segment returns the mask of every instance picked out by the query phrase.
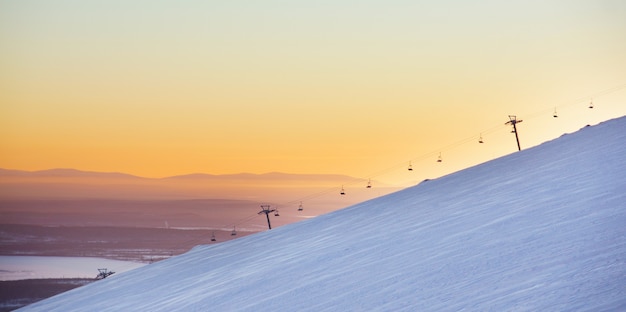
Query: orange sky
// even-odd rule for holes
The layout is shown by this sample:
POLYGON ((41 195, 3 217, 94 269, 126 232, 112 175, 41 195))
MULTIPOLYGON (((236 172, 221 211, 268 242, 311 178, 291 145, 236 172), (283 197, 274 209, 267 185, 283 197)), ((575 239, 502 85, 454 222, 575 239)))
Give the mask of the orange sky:
POLYGON ((151 1, 5 1, 0 4, 0 168, 28 170, 55 168, 124 172, 152 178, 197 172, 220 174, 244 172, 338 173, 361 177, 373 176, 387 182, 403 184, 451 172, 515 151, 515 141, 505 124, 510 113, 527 120, 519 127, 523 147, 532 146, 588 124, 626 115, 626 3, 619 1, 520 1, 467 3, 459 0, 433 1, 305 1, 183 2, 155 4, 151 1), (412 160, 416 175, 406 176, 406 165, 412 160), (595 107, 592 111, 586 106, 593 95, 595 107), (445 161, 439 165, 435 161, 441 151, 445 161), (482 131, 486 144, 475 143, 482 131), (560 117, 551 117, 555 106, 560 117))

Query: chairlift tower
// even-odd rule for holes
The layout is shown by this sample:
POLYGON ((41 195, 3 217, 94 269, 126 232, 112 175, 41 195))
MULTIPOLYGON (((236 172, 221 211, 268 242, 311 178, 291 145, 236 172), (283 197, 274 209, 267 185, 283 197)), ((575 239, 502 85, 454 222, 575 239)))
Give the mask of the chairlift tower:
POLYGON ((98 269, 99 273, 96 277, 96 279, 103 279, 115 273, 116 272, 110 271, 109 272, 107 268, 100 268, 98 269))
POLYGON ((271 225, 269 215, 272 212, 276 211, 276 209, 270 209, 270 205, 261 205, 262 210, 258 213, 259 215, 264 213, 266 216, 268 224, 268 227, 271 231, 271 225))
POLYGON ((521 151, 520 140, 519 142, 518 132, 516 128, 516 124, 521 122, 524 120, 517 120, 515 115, 509 115, 510 121, 506 122, 505 125, 510 124, 513 126, 513 131, 511 131, 515 134, 518 148, 518 151, 521 151))

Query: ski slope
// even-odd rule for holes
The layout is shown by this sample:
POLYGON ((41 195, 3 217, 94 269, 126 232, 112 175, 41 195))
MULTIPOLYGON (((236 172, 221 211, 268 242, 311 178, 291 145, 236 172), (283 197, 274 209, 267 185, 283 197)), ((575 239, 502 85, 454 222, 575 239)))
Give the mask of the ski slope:
POLYGON ((525 150, 382 197, 312 219, 216 245, 198 246, 188 253, 107 278, 25 307, 24 311, 389 311, 622 311, 626 310, 626 116, 566 135, 531 149, 525 150))

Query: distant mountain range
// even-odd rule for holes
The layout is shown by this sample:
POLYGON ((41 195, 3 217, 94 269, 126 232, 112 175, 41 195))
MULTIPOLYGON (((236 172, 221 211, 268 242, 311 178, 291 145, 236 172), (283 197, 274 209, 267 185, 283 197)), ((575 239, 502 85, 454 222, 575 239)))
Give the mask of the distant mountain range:
POLYGON ((29 171, 0 169, 0 207, 3 201, 64 200, 141 200, 160 201, 202 199, 240 200, 264 203, 287 203, 291 205, 304 201, 321 209, 333 210, 361 201, 393 192, 399 188, 382 184, 377 181, 371 181, 373 188, 366 188, 368 180, 344 175, 330 174, 293 174, 274 172, 259 174, 244 173, 221 175, 203 174, 199 173, 161 178, 146 178, 118 172, 96 172, 62 168, 37 171, 29 171), (347 196, 339 196, 343 185, 346 189, 347 196))
POLYGON ((119 178, 142 178, 128 174, 115 172, 103 172, 83 171, 75 169, 65 168, 50 169, 46 170, 34 171, 29 171, 6 169, 0 168, 0 177, 101 177, 112 178, 110 177, 119 178))
POLYGON ((147 178, 119 172, 103 172, 85 171, 68 168, 59 168, 35 171, 30 171, 6 169, 0 168, 0 178, 9 177, 29 177, 52 178, 125 178, 129 179, 158 180, 232 180, 279 181, 292 181, 296 180, 305 181, 341 181, 350 183, 358 180, 366 181, 362 179, 345 175, 333 174, 297 174, 274 172, 260 174, 246 173, 216 175, 214 174, 197 173, 159 178, 147 178))

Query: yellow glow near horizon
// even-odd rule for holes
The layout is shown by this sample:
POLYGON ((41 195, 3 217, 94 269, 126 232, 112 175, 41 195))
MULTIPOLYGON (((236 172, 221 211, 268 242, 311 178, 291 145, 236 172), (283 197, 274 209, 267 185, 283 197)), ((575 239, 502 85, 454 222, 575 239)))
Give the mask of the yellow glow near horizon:
POLYGON ((599 95, 595 111, 580 110, 585 98, 626 82, 625 4, 612 1, 581 1, 478 3, 450 0, 437 3, 394 1, 376 4, 348 1, 333 3, 310 3, 305 1, 256 3, 216 3, 90 2, 33 0, 0 3, 0 168, 32 170, 66 167, 97 171, 119 171, 152 178, 197 172, 220 174, 246 172, 338 173, 362 177, 382 172, 380 179, 401 184, 454 171, 516 150, 505 128, 492 135, 485 146, 453 145, 457 142, 505 122, 508 114, 527 115, 566 105, 559 120, 534 118, 521 125, 522 145, 530 147, 587 124, 626 115, 626 89, 599 95), (387 169, 438 151, 450 145, 444 166, 433 167, 429 160, 415 161, 421 175, 409 178, 387 169))

